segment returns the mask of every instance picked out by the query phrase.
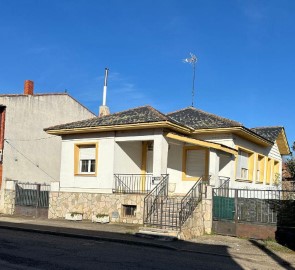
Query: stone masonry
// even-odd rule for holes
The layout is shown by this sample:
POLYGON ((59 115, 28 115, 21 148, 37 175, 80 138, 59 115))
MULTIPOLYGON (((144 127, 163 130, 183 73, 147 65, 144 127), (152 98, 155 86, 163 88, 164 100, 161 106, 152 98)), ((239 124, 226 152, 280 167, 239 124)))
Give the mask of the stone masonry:
POLYGON ((206 234, 210 234, 212 229, 212 187, 210 186, 206 186, 203 191, 204 191, 202 196, 203 196, 202 200, 198 205, 194 211, 192 216, 188 219, 182 227, 180 232, 179 234, 179 238, 183 240, 188 240, 206 234))
POLYGON ((15 206, 15 190, 9 190, 5 189, 3 194, 2 194, 4 197, 4 205, 2 209, 2 212, 5 214, 12 215, 14 214, 15 206))
POLYGON ((49 205, 49 211, 48 218, 54 219, 63 218, 65 217, 66 213, 71 213, 75 212, 83 214, 83 219, 91 220, 92 215, 102 214, 106 214, 110 216, 110 222, 117 222, 137 224, 143 224, 144 195, 134 194, 106 194, 74 192, 50 192, 49 205), (124 206, 136 206, 136 210, 133 216, 124 214, 124 206))

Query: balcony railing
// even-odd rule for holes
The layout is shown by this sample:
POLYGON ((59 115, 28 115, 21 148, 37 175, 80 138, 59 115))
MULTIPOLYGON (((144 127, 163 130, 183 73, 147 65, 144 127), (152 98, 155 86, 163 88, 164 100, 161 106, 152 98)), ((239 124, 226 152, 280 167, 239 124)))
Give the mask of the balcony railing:
POLYGON ((146 194, 152 190, 162 179, 162 175, 161 177, 155 177, 154 178, 152 174, 114 174, 114 187, 113 192, 116 193, 121 193, 132 194, 130 193, 139 194, 146 194))

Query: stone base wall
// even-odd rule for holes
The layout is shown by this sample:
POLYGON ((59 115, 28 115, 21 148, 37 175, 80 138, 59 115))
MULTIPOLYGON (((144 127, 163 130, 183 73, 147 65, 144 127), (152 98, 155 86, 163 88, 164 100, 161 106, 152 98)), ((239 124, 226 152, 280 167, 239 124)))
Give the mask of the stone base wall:
POLYGON ((199 204, 193 213, 192 217, 189 218, 182 227, 180 232, 179 234, 179 238, 183 240, 188 240, 206 234, 210 234, 212 229, 212 200, 207 200, 203 199, 199 204))
POLYGON ((13 215, 14 214, 15 206, 15 190, 6 190, 6 188, 2 194, 3 198, 3 208, 1 209, 3 214, 13 215))
POLYGON ((93 213, 94 215, 101 214, 106 214, 110 216, 110 222, 119 222, 137 224, 143 224, 143 219, 144 199, 145 195, 123 194, 101 194, 93 193, 71 192, 50 192, 49 205, 49 209, 48 218, 52 219, 63 218, 65 217, 66 213, 77 212, 83 214, 83 219, 91 220, 93 213), (136 205, 136 212, 134 216, 124 216, 123 209, 123 205, 136 205))

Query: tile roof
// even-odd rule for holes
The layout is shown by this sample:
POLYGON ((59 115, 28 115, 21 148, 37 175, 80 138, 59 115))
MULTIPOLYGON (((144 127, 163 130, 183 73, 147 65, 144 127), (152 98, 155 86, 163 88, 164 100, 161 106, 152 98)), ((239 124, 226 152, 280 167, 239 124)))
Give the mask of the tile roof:
POLYGON ((130 124, 145 123, 154 122, 169 121, 174 123, 176 122, 160 112, 150 106, 142 106, 144 107, 139 107, 121 112, 116 113, 101 117, 97 117, 86 120, 75 122, 65 124, 51 127, 44 129, 47 130, 52 130, 67 129, 80 128, 93 127, 104 126, 119 125, 130 124))
MULTIPOLYGON (((178 125, 197 130, 198 129, 229 128, 227 127, 244 127, 241 123, 199 110, 193 107, 188 107, 178 111, 170 113, 166 115, 160 112, 149 105, 145 106, 139 107, 116 113, 101 117, 95 117, 90 119, 68 123, 47 128, 44 130, 54 130, 69 129, 93 127, 119 125, 134 124, 156 122, 162 122, 169 121, 178 125)), ((274 143, 282 128, 283 127, 262 127, 260 128, 253 128, 249 130, 254 133, 274 143)))
POLYGON ((194 129, 202 129, 219 128, 236 127, 243 126, 241 123, 225 118, 212 114, 200 110, 193 107, 189 107, 178 111, 167 114, 167 116, 168 116, 174 120, 194 129))
POLYGON ((251 128, 250 130, 267 139, 272 142, 275 142, 281 131, 282 131, 283 127, 275 126, 277 127, 261 127, 251 128))

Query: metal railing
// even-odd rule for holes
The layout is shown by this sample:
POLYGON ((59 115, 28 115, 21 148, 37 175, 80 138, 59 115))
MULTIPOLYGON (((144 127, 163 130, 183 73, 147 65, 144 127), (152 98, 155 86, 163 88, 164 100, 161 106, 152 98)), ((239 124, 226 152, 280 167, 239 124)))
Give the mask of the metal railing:
POLYGON ((230 194, 228 194, 229 187, 230 177, 219 176, 219 180, 220 186, 218 187, 218 191, 217 191, 219 196, 223 196, 226 197, 230 194))
POLYGON ((186 195, 181 201, 181 208, 179 214, 179 220, 180 227, 184 224, 187 219, 191 216, 199 202, 202 200, 202 194, 204 184, 205 186, 209 184, 211 176, 209 175, 205 175, 200 178, 193 186, 186 195))
POLYGON ((30 206, 42 208, 48 208, 49 206, 49 197, 50 185, 46 184, 31 183, 27 183, 17 182, 15 185, 15 190, 16 194, 15 201, 15 205, 24 206, 30 206))
POLYGON ((158 212, 158 211, 163 203, 161 204, 160 202, 167 198, 168 194, 168 183, 169 175, 162 175, 162 179, 156 186, 153 190, 148 193, 144 200, 144 224, 153 224, 153 213, 158 212))
POLYGON ((151 191, 159 179, 155 177, 154 178, 152 174, 114 174, 114 184, 115 186, 113 191, 116 193, 125 193, 129 194, 134 193, 141 194, 145 194, 151 191))
POLYGON ((248 222, 252 223, 275 224, 278 222, 278 216, 280 220, 287 220, 286 216, 295 223, 295 191, 277 190, 263 190, 223 188, 215 188, 213 191, 213 220, 236 220, 236 222, 248 222), (294 214, 290 217, 291 211, 294 214), (288 206, 290 210, 287 210, 288 206))

